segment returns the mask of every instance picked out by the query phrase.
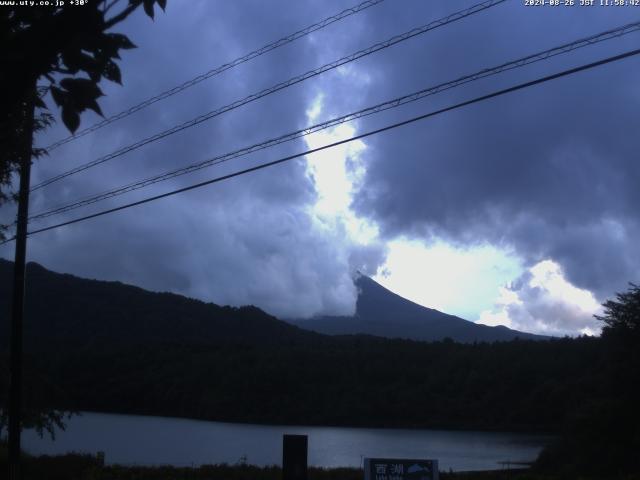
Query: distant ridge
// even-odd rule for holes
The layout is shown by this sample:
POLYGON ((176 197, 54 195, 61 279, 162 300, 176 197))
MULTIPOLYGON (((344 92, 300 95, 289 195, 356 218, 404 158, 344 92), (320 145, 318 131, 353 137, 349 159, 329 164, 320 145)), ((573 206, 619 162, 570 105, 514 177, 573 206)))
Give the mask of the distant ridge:
POLYGON ((478 342, 508 341, 516 338, 534 340, 541 340, 549 338, 528 333, 516 331, 503 326, 493 327, 474 323, 467 320, 416 304, 390 291, 365 275, 360 275, 354 282, 359 291, 355 316, 327 316, 314 318, 307 320, 291 320, 292 324, 316 332, 330 335, 365 334, 389 338, 398 338, 425 341, 439 341, 449 338, 455 341, 467 343, 478 342))
MULTIPOLYGON (((32 262, 27 267, 27 294, 24 343, 24 404, 73 410, 196 418, 215 421, 276 424, 414 428, 445 428, 537 431, 558 429, 566 415, 573 412, 575 403, 566 401, 599 391, 602 381, 587 365, 594 365, 604 352, 598 339, 560 339, 548 341, 484 342, 470 343, 394 340, 368 335, 325 335, 301 329, 277 319, 255 307, 222 307, 168 293, 155 293, 121 283, 90 280, 52 272, 32 262)), ((385 334, 385 309, 395 312, 404 330, 435 315, 429 325, 446 325, 449 338, 463 338, 452 333, 451 324, 460 331, 469 326, 487 332, 510 331, 479 326, 408 302, 364 277, 358 283, 361 293, 358 303, 359 321, 385 334)), ((0 404, 8 389, 8 313, 13 263, 0 260, 0 404)), ((500 336, 476 337, 492 341, 500 336)), ((392 330, 391 336, 405 336, 392 330)))
MULTIPOLYGON (((170 293, 157 293, 119 282, 92 280, 51 271, 31 261, 27 266, 27 287, 25 334, 25 349, 49 350, 53 345, 105 350, 112 346, 127 347, 158 345, 270 345, 322 343, 332 342, 328 335, 343 335, 360 334, 425 341, 438 341, 447 338, 460 342, 487 342, 546 338, 501 327, 488 327, 418 305, 391 292, 364 275, 354 281, 359 291, 355 315, 351 317, 323 317, 301 321, 282 321, 254 306, 235 307, 221 306, 170 293)), ((7 338, 13 262, 0 259, 0 337, 7 338)))
MULTIPOLYGON (((47 349, 52 345, 65 345, 104 349, 114 345, 123 346, 175 344, 187 345, 236 344, 279 344, 293 341, 298 342, 316 341, 323 336, 299 328, 282 321, 253 306, 236 307, 220 306, 175 294, 153 292, 119 282, 91 280, 51 271, 36 263, 30 262, 27 266, 27 285, 25 335, 25 348, 47 349)), ((0 338, 8 338, 9 319, 13 262, 0 259, 0 338)))

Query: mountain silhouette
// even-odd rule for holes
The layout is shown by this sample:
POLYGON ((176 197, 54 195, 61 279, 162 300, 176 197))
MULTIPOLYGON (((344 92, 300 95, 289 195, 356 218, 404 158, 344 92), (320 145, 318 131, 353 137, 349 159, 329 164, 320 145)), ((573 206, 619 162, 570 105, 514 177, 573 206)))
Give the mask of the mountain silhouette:
MULTIPOLYGON (((461 342, 488 341, 507 341, 515 338, 528 339, 545 338, 500 327, 482 326, 411 302, 391 292, 366 276, 361 276, 355 280, 359 293, 355 315, 351 317, 323 317, 302 321, 282 321, 254 306, 232 307, 213 304, 170 293, 153 292, 119 282, 92 280, 53 272, 31 261, 27 266, 27 292, 25 310, 25 349, 48 350, 54 345, 73 348, 107 350, 114 347, 131 347, 137 345, 231 345, 235 344, 280 345, 288 343, 324 343, 332 341, 327 335, 364 334, 382 337, 432 341, 448 338, 461 342)), ((13 262, 0 259, 0 337, 8 338, 13 262)))
POLYGON ((493 327, 474 323, 455 316, 416 304, 390 291, 367 276, 359 275, 354 281, 359 293, 357 298, 356 311, 353 316, 326 316, 303 320, 291 320, 292 324, 320 333, 332 335, 365 334, 390 338, 399 338, 423 341, 440 341, 448 338, 460 342, 479 342, 508 341, 516 338, 525 339, 545 339, 545 337, 518 331, 502 326, 493 327))
MULTIPOLYGON (((254 307, 223 307, 168 293, 156 293, 120 283, 92 280, 52 272, 33 262, 27 265, 24 341, 25 402, 30 405, 85 411, 185 417, 219 421, 280 424, 526 430, 550 430, 558 427, 575 404, 566 399, 582 398, 602 383, 585 365, 599 364, 601 341, 588 338, 545 341, 488 342, 529 336, 503 328, 485 327, 408 302, 365 277, 358 278, 357 316, 333 319, 352 326, 353 331, 379 335, 323 335, 288 324, 254 307), (478 343, 426 342, 387 339, 383 336, 429 339, 449 338, 478 343)), ((8 387, 9 311, 13 263, 0 259, 0 403, 8 387)))
MULTIPOLYGON (((25 348, 36 350, 47 350, 53 345, 106 350, 116 345, 123 346, 171 344, 192 345, 229 344, 279 344, 293 341, 298 342, 316 341, 322 336, 299 328, 282 321, 253 306, 233 307, 216 305, 170 293, 158 293, 118 282, 91 280, 51 271, 36 263, 30 262, 27 266, 26 280, 27 288, 25 307, 26 320, 24 324, 25 348)), ((0 259, 0 338, 8 338, 13 262, 0 259)))

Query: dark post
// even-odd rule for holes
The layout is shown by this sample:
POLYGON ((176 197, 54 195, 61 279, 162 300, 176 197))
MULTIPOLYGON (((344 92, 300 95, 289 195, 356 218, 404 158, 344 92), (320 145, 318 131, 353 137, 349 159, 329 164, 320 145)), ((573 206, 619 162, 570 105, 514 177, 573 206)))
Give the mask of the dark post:
POLYGON ((283 435, 283 459, 282 464, 283 480, 307 480, 307 456, 308 440, 307 435, 283 435))
POLYGON ((25 147, 20 159, 20 177, 17 220, 13 288, 11 327, 9 403, 8 454, 9 480, 20 480, 21 476, 20 465, 20 429, 21 417, 23 320, 25 289, 25 272, 27 228, 33 127, 34 115, 34 97, 37 93, 34 81, 33 90, 25 107, 23 125, 16 126, 24 136, 25 142, 25 147))

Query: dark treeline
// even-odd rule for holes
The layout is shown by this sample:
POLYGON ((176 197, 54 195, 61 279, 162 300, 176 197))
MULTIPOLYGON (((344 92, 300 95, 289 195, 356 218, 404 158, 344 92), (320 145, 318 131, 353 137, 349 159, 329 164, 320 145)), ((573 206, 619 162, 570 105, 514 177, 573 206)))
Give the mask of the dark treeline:
MULTIPOLYGON (((264 423, 510 430, 557 433, 559 440, 540 457, 538 464, 558 472, 560 467, 595 474, 640 471, 640 291, 637 286, 606 304, 603 337, 460 344, 448 340, 430 343, 361 336, 332 337, 309 332, 284 323, 254 307, 237 308, 221 307, 169 294, 154 293, 115 282, 97 282, 51 272, 30 264, 27 281, 31 300, 28 304, 25 335, 25 403, 29 412, 45 412, 44 427, 59 420, 57 409, 189 417, 209 420, 264 423)), ((5 415, 8 382, 7 345, 4 341, 0 350, 0 414, 5 415)), ((0 282, 0 307, 6 312, 10 295, 7 282, 0 282)), ((0 277, 9 276, 11 264, 0 261, 0 277)), ((0 315, 0 333, 8 333, 7 314, 0 315)), ((30 413, 27 418, 44 419, 30 413)))
MULTIPOLYGON (((540 468, 556 473, 559 468, 595 474, 636 471, 639 424, 636 397, 620 395, 632 389, 637 370, 621 370, 620 375, 631 374, 615 388, 616 361, 610 357, 610 345, 603 339, 584 338, 543 341, 517 341, 489 344, 427 343, 359 337, 343 337, 316 344, 290 342, 279 346, 250 343, 200 345, 194 346, 171 344, 143 347, 105 348, 99 350, 53 348, 28 357, 26 387, 31 410, 50 408, 185 417, 237 422, 368 426, 514 430, 559 433, 559 441, 546 450, 539 461, 540 468)), ((6 395, 6 382, 2 382, 0 396, 6 395)))
POLYGON ((187 417, 240 422, 522 430, 529 431, 558 431, 569 413, 586 398, 595 399, 605 395, 597 372, 602 371, 603 353, 601 342, 587 338, 539 342, 523 341, 490 344, 424 343, 368 337, 341 337, 315 344, 290 342, 286 344, 262 346, 256 343, 198 345, 112 346, 101 350, 55 347, 28 356, 27 368, 29 397, 58 408, 187 417))

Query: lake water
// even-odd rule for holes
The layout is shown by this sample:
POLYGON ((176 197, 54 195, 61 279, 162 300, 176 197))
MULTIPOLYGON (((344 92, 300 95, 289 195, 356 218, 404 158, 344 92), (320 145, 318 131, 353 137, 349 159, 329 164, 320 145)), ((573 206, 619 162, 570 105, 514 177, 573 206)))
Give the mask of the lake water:
POLYGON ((35 454, 59 454, 73 451, 93 453, 104 451, 107 464, 197 466, 202 464, 223 463, 234 464, 246 458, 246 463, 261 466, 282 464, 282 435, 287 433, 308 435, 309 465, 322 467, 361 466, 363 457, 421 458, 438 459, 442 471, 488 470, 505 468, 504 462, 532 462, 551 437, 538 435, 460 431, 288 426, 270 426, 224 423, 171 418, 92 413, 84 413, 68 421, 66 431, 58 433, 55 442, 47 438, 41 439, 32 430, 23 433, 23 445, 26 451, 35 454))

